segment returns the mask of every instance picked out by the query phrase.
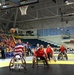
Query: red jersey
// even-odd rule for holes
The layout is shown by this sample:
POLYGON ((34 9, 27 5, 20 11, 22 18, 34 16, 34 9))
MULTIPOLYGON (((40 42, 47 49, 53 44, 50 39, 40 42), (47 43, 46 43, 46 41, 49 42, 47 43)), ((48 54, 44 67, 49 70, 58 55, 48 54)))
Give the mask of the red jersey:
POLYGON ((51 47, 47 48, 46 49, 46 53, 53 53, 53 49, 52 51, 51 47))
POLYGON ((61 52, 65 52, 66 50, 66 48, 62 46, 61 45, 60 50, 61 52))
POLYGON ((44 50, 42 50, 38 49, 35 53, 35 54, 37 57, 41 57, 45 54, 44 50))

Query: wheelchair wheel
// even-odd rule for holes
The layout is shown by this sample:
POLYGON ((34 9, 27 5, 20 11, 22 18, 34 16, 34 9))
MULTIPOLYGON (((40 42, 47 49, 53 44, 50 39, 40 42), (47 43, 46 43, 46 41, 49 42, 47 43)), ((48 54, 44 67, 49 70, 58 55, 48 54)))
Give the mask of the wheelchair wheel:
POLYGON ((35 67, 36 63, 36 58, 33 58, 32 67, 33 69, 35 67))
POLYGON ((26 62, 24 58, 22 58, 23 62, 22 60, 22 68, 23 66, 25 70, 26 68, 26 62))
POLYGON ((64 59, 65 57, 67 61, 68 60, 68 56, 66 55, 64 55, 64 59))
POLYGON ((53 59, 56 63, 56 57, 54 55, 53 59))
POLYGON ((40 59, 36 58, 34 58, 33 61, 32 68, 35 68, 35 65, 38 69, 38 61, 40 61, 40 59))
POLYGON ((25 59, 21 57, 19 58, 13 57, 15 58, 12 58, 9 65, 9 69, 12 70, 16 69, 17 70, 26 69, 26 63, 25 59))
POLYGON ((61 52, 58 56, 58 60, 63 60, 63 54, 61 52))
POLYGON ((14 59, 12 58, 9 64, 9 70, 12 70, 12 68, 14 65, 14 59))
POLYGON ((44 66, 45 67, 49 67, 48 64, 47 60, 46 59, 42 57, 43 58, 38 57, 37 58, 33 60, 33 63, 32 67, 34 68, 36 65, 37 69, 39 67, 38 64, 41 60, 42 61, 44 66))

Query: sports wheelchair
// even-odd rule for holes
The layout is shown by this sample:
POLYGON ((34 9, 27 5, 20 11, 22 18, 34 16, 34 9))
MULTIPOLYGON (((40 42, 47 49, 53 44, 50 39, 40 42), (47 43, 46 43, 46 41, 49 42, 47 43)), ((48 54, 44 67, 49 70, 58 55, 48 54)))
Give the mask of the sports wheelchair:
POLYGON ((9 67, 10 70, 16 69, 21 70, 22 69, 26 69, 26 61, 25 60, 21 55, 17 54, 10 60, 9 67))
POLYGON ((52 53, 47 53, 49 62, 52 58, 56 63, 56 57, 51 54, 52 53))
POLYGON ((58 60, 66 60, 64 59, 68 60, 68 57, 66 53, 62 52, 61 51, 58 55, 58 60))
POLYGON ((36 65, 38 69, 38 63, 42 61, 45 67, 46 65, 47 69, 49 66, 47 60, 47 58, 43 57, 34 57, 33 59, 33 63, 32 67, 33 69, 36 65))

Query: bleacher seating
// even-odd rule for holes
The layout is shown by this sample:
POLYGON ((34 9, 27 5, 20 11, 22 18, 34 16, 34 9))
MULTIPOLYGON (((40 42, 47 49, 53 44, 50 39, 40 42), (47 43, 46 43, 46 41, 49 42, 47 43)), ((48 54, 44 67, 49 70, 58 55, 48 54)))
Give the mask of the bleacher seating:
MULTIPOLYGON (((32 47, 36 46, 37 43, 45 45, 43 46, 46 47, 48 43, 37 39, 22 39, 22 41, 26 43, 27 42, 28 42, 32 45, 34 46, 32 47)), ((51 44, 49 44, 53 47, 57 47, 57 45, 51 44)))
POLYGON ((61 45, 62 41, 61 35, 56 35, 58 36, 45 36, 39 37, 39 39, 45 42, 47 42, 58 46, 61 45))

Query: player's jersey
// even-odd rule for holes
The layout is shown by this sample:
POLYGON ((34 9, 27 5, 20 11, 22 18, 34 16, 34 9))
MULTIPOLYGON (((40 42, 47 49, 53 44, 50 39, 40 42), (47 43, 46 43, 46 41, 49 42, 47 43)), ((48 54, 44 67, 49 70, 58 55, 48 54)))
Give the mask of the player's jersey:
POLYGON ((15 47, 14 52, 22 52, 22 49, 25 47, 21 44, 17 44, 15 47))
POLYGON ((64 47, 60 47, 60 51, 63 52, 67 51, 66 50, 66 48, 64 47))
POLYGON ((35 53, 35 54, 37 57, 41 57, 45 54, 44 50, 42 50, 38 49, 35 53))
POLYGON ((53 53, 53 51, 51 47, 50 48, 46 48, 46 53, 53 53))

